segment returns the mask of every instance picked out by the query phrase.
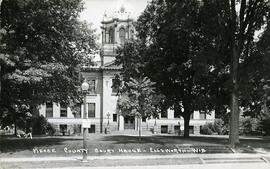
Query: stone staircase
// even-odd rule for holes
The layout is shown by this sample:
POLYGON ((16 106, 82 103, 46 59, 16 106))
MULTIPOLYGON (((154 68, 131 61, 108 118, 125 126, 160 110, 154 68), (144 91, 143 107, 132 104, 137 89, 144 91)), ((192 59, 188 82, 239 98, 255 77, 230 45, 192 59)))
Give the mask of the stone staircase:
MULTIPOLYGON (((110 135, 111 134, 120 135, 135 135, 135 136, 139 135, 139 132, 135 130, 130 129, 132 130, 128 130, 116 131, 111 131, 110 135)), ((153 134, 149 131, 141 131, 141 135, 151 135, 153 134)))

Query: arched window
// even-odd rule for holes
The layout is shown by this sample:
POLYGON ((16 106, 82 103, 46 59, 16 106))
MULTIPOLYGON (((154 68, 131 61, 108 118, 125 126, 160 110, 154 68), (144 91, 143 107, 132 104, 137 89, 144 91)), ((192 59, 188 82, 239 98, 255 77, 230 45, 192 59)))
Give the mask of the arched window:
POLYGON ((105 29, 105 38, 104 38, 106 43, 109 43, 109 30, 107 29, 105 29))
POLYGON ((109 30, 109 43, 114 43, 114 30, 115 29, 111 28, 109 30))
POLYGON ((105 34, 103 29, 102 32, 102 43, 105 43, 105 34))
POLYGON ((119 33, 120 43, 123 44, 125 43, 125 29, 124 28, 120 28, 119 33))

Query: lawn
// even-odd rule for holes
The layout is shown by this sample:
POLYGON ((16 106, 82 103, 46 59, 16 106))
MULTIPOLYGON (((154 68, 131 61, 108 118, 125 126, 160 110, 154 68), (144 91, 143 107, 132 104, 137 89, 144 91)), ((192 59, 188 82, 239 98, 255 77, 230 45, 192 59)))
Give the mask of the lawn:
MULTIPOLYGON (((191 136, 190 138, 186 139, 180 136, 158 135, 143 136, 139 142, 139 136, 120 135, 89 134, 87 140, 87 152, 89 156, 108 155, 155 155, 160 154, 165 155, 169 154, 190 153, 229 153, 232 151, 228 147, 228 138, 225 136, 191 136)), ((0 152, 1 150, 0 158, 9 157, 33 157, 56 156, 70 156, 79 155, 83 152, 82 147, 82 137, 79 136, 75 137, 60 137, 62 136, 54 137, 33 137, 33 139, 28 139, 9 137, 2 137, 0 139, 0 152)), ((241 152, 255 153, 256 151, 263 152, 270 152, 270 137, 243 137, 240 144, 237 146, 236 151, 241 152)))

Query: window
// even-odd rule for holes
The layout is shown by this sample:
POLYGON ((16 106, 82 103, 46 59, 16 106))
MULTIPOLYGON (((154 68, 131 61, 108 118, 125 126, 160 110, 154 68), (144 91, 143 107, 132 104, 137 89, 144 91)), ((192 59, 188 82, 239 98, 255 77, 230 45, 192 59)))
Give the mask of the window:
POLYGON ((148 117, 142 117, 142 122, 146 122, 146 118, 148 117))
POLYGON ((200 119, 206 119, 206 112, 202 111, 200 113, 200 119))
POLYGON ((161 125, 161 133, 168 133, 168 126, 166 125, 161 125))
POLYGON ((60 103, 60 117, 67 117, 67 107, 66 103, 60 103))
POLYGON ((65 124, 60 124, 60 131, 64 136, 65 134, 66 132, 67 134, 67 125, 65 124))
POLYGON ((174 128, 174 133, 176 134, 180 134, 180 125, 175 125, 174 128))
POLYGON ((95 94, 96 92, 96 80, 92 79, 90 80, 88 80, 89 87, 89 91, 91 94, 95 94))
POLYGON ((161 112, 161 118, 167 118, 167 110, 165 110, 161 112))
POLYGON ((105 43, 105 34, 103 30, 102 33, 102 43, 105 43))
POLYGON ((109 41, 109 31, 107 30, 105 30, 105 42, 108 43, 109 41))
POLYGON ((194 113, 193 111, 190 115, 190 119, 194 119, 194 113))
POLYGON ((114 36, 115 32, 113 28, 110 28, 109 33, 109 43, 114 43, 114 36))
POLYGON ((91 125, 89 129, 88 127, 88 133, 95 133, 95 125, 91 125))
POLYGON ((124 118, 124 123, 128 123, 129 121, 129 119, 128 118, 124 118))
POLYGON ((189 132, 190 134, 194 134, 194 126, 189 126, 189 132))
POLYGON ((53 106, 52 102, 48 102, 50 103, 46 103, 46 117, 53 117, 53 106))
POLYGON ((125 43, 125 29, 124 28, 120 28, 119 31, 119 33, 120 43, 123 44, 125 43))
POLYGON ((95 117, 95 103, 89 103, 88 106, 88 116, 89 118, 94 117, 95 117))
POLYGON ((117 122, 117 114, 113 114, 113 122, 117 122))
POLYGON ((118 86, 119 88, 119 80, 115 79, 112 79, 112 84, 111 89, 112 87, 112 93, 118 93, 118 88, 119 90, 118 86))

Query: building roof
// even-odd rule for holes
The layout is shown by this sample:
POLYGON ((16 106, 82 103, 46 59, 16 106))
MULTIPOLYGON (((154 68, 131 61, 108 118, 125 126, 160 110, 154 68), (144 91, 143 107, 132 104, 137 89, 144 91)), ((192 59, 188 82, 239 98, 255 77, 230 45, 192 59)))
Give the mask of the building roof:
POLYGON ((125 6, 122 3, 122 7, 121 5, 120 9, 117 10, 112 13, 109 13, 109 15, 106 11, 103 17, 103 19, 102 23, 109 23, 115 21, 113 20, 118 20, 123 21, 128 20, 132 21, 134 18, 131 14, 131 12, 128 12, 125 6))
POLYGON ((121 70, 122 69, 122 65, 118 65, 114 62, 116 61, 112 61, 112 62, 107 63, 101 66, 101 69, 106 70, 121 70))

